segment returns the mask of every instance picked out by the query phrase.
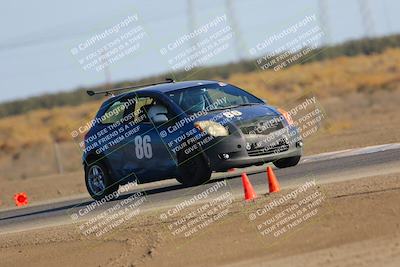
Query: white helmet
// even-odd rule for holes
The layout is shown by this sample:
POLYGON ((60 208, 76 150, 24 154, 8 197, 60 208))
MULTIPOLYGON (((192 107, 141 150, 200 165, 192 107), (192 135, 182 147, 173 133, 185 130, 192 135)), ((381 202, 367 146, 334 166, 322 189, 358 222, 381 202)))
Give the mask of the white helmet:
POLYGON ((166 108, 167 107, 165 107, 161 105, 153 105, 155 106, 151 106, 148 111, 148 116, 152 121, 156 121, 163 120, 168 112, 166 108))

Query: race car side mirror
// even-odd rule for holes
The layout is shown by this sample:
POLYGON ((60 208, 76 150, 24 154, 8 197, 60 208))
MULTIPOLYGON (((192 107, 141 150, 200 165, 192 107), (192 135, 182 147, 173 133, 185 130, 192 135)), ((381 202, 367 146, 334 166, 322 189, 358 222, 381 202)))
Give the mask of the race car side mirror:
POLYGON ((260 99, 266 104, 269 102, 265 99, 260 99))

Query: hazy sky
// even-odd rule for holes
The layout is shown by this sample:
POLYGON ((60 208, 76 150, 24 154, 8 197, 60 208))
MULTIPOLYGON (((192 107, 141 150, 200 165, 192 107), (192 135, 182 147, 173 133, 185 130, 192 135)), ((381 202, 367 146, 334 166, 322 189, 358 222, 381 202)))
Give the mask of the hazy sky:
MULTIPOLYGON (((111 81, 129 80, 172 70, 167 59, 160 54, 160 49, 166 46, 188 32, 227 12, 226 0, 192 0, 192 9, 189 8, 188 0, 152 1, 109 1, 101 0, 79 1, 75 0, 65 1, 37 0, 36 1, 2 1, 0 21, 1 28, 0 45, 0 102, 37 95, 44 93, 71 90, 77 87, 105 83, 105 72, 92 69, 84 70, 79 62, 80 56, 72 55, 71 50, 95 35, 103 32, 130 16, 138 15, 139 20, 136 25, 142 25, 146 34, 137 53, 129 54, 109 67, 111 81), (187 14, 193 14, 190 20, 187 14)), ((235 20, 229 22, 235 29, 236 39, 232 39, 230 48, 207 62, 213 64, 235 61, 240 57, 250 57, 248 49, 263 41, 270 34, 278 32, 308 15, 319 14, 318 0, 279 1, 261 0, 232 0, 231 5, 235 20), (240 39, 242 49, 237 53, 234 43, 240 39)), ((325 2, 329 33, 329 41, 335 43, 362 37, 365 33, 357 0, 332 0, 325 2)), ((400 1, 392 0, 369 0, 372 20, 370 31, 377 36, 400 32, 400 20, 397 13, 400 9, 400 1)), ((180 48, 182 52, 185 48, 186 44, 180 48)))

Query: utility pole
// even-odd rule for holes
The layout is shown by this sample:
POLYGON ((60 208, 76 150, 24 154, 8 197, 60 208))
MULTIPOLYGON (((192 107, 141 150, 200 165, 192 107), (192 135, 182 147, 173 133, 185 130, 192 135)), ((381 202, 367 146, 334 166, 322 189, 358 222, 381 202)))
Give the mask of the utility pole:
POLYGON ((101 56, 101 64, 105 65, 104 66, 103 71, 104 71, 105 81, 105 87, 106 89, 110 89, 111 85, 111 74, 108 62, 108 59, 105 58, 105 52, 103 49, 101 56))
POLYGON ((234 10, 233 1, 231 0, 225 0, 225 4, 227 12, 227 16, 229 19, 232 30, 234 34, 233 40, 235 48, 236 56, 237 60, 240 61, 243 59, 242 55, 241 44, 241 40, 242 40, 240 31, 239 26, 237 22, 234 10))
POLYGON ((375 26, 370 6, 370 1, 368 0, 358 0, 358 4, 362 21, 365 36, 368 37, 373 37, 375 34, 375 26))
POLYGON ((318 2, 319 18, 321 29, 324 34, 324 36, 323 45, 327 45, 332 41, 331 38, 331 31, 329 23, 329 13, 328 0, 319 0, 318 2))
MULTIPOLYGON (((195 14, 194 9, 194 0, 188 0, 187 4, 188 24, 188 32, 190 33, 194 31, 196 26, 195 14)), ((197 38, 195 37, 193 37, 190 42, 190 47, 195 47, 197 44, 197 38)), ((196 48, 197 50, 197 47, 196 48)))

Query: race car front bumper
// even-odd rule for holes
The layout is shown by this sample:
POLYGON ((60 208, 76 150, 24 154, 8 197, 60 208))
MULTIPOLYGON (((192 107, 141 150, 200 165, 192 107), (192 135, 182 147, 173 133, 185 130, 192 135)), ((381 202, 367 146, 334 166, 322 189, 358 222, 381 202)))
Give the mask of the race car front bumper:
POLYGON ((300 133, 296 127, 289 127, 284 131, 272 137, 263 135, 246 135, 240 132, 239 131, 226 137, 220 137, 216 138, 210 143, 203 147, 205 154, 209 161, 210 167, 212 171, 225 171, 231 168, 239 168, 262 164, 275 161, 279 159, 297 156, 301 156, 303 152, 303 144, 300 133))

